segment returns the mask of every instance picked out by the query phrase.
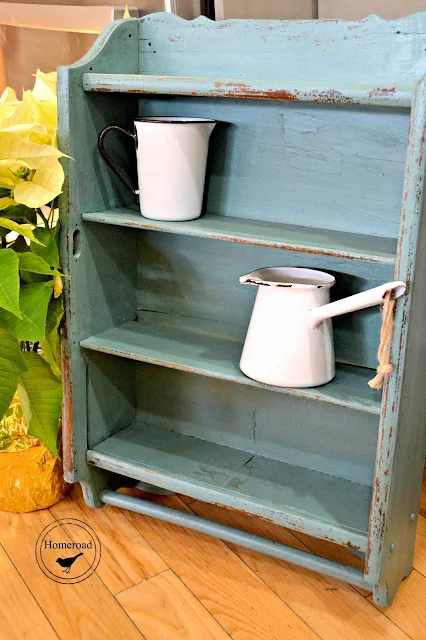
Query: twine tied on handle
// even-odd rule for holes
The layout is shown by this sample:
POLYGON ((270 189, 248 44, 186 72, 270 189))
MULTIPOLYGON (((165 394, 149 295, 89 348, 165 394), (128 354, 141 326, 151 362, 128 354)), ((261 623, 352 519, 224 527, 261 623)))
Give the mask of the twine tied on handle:
POLYGON ((382 324, 380 334, 380 343, 377 356, 379 363, 377 370, 377 375, 367 383, 372 389, 378 389, 382 388, 384 378, 392 373, 393 369, 391 362, 391 350, 394 327, 394 318, 396 302, 394 295, 394 290, 389 290, 384 297, 384 302, 382 310, 382 324))

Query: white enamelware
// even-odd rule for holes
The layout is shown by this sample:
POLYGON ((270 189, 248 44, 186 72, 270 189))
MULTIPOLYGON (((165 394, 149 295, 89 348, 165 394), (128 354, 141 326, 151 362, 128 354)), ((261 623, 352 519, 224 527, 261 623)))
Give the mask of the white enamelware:
POLYGON ((197 118, 163 117, 143 117, 134 120, 135 133, 114 125, 106 127, 99 136, 99 150, 110 167, 129 189, 139 196, 140 212, 145 218, 167 221, 184 221, 196 219, 200 216, 202 208, 209 140, 211 134, 216 124, 215 120, 197 118), (104 146, 104 137, 112 130, 117 130, 133 138, 136 144, 136 156, 138 180, 138 190, 134 188, 106 152, 104 146))
POLYGON ((271 267, 258 270, 240 277, 240 283, 259 286, 240 362, 241 371, 249 377, 260 382, 281 387, 301 388, 319 386, 331 381, 335 375, 335 360, 331 317, 380 304, 386 292, 392 290, 396 298, 405 293, 406 285, 402 282, 391 282, 335 302, 330 303, 330 289, 335 282, 335 277, 324 272, 302 268, 271 267))

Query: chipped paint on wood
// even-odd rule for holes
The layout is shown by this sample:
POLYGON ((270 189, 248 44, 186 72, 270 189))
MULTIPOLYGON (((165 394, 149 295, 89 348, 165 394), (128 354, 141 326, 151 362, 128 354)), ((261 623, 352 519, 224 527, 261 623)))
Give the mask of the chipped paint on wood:
POLYGON ((283 79, 294 82, 295 87, 312 80, 329 83, 324 88, 333 88, 339 83, 351 82, 356 83, 371 82, 374 88, 392 88, 394 83, 413 85, 418 77, 423 74, 426 66, 426 56, 423 34, 425 29, 424 15, 419 14, 394 21, 383 20, 377 16, 371 16, 359 22, 305 20, 307 21, 237 20, 214 22, 207 20, 186 21, 172 15, 154 14, 149 19, 141 18, 140 72, 151 75, 221 78, 252 84, 252 79, 283 79))
POLYGON ((241 81, 233 79, 222 79, 189 77, 121 74, 116 76, 112 74, 86 73, 83 77, 83 86, 86 91, 152 94, 159 94, 260 99, 339 104, 358 104, 400 107, 409 107, 411 103, 412 87, 406 84, 379 87, 371 83, 337 83, 331 87, 319 82, 302 82, 298 85, 290 82, 264 79, 241 81))
MULTIPOLYGON (((292 474, 297 474, 300 479, 300 487, 306 486, 306 479, 298 468, 275 461, 268 461, 244 451, 229 448, 206 441, 204 452, 194 439, 178 433, 168 432, 153 426, 147 427, 138 422, 126 429, 117 439, 111 438, 88 452, 88 459, 91 464, 159 486, 170 491, 188 493, 194 498, 243 510, 287 527, 302 531, 310 536, 314 530, 316 536, 345 545, 349 543, 365 551, 366 538, 361 532, 342 523, 324 520, 319 523, 303 513, 304 499, 309 500, 309 496, 301 494, 298 501, 293 495, 288 480, 292 474), (270 500, 258 500, 264 489, 263 482, 273 469, 274 486, 270 485, 270 500), (162 441, 162 452, 156 451, 155 440, 158 436, 162 441), (250 468, 254 464, 254 477, 258 479, 257 484, 251 479, 250 468), (186 465, 182 465, 183 458, 178 454, 185 450, 186 465), (146 452, 142 462, 136 462, 142 451, 146 452), (302 503, 300 510, 296 506, 297 502, 302 503), (187 441, 182 449, 181 440, 187 441)), ((326 481, 334 485, 337 491, 335 507, 339 501, 339 508, 346 509, 343 492, 338 487, 338 482, 330 476, 326 481)), ((363 497, 363 488, 355 487, 356 492, 349 497, 354 506, 363 497)), ((357 522, 357 516, 348 509, 346 514, 353 525, 357 522)), ((316 474, 319 482, 322 474, 311 473, 313 481, 316 474)), ((347 486, 352 488, 353 483, 346 481, 347 486)), ((324 517, 329 512, 325 508, 324 517)))
POLYGON ((407 293, 397 310, 392 354, 396 372, 387 382, 383 391, 383 408, 378 441, 375 476, 366 561, 366 577, 377 584, 376 601, 383 606, 390 604, 401 580, 409 574, 414 547, 415 531, 409 514, 417 512, 419 499, 424 458, 424 438, 426 411, 422 381, 416 361, 420 366, 419 354, 424 352, 424 336, 422 328, 426 306, 423 293, 426 280, 426 265, 416 249, 424 243, 426 235, 424 215, 424 181, 426 166, 424 157, 426 109, 426 80, 422 78, 417 85, 412 112, 398 246, 395 276, 407 282, 407 293), (398 553, 390 553, 391 544, 398 549, 398 553))
MULTIPOLYGON (((62 345, 62 375, 64 387, 62 426, 62 443, 63 457, 64 477, 67 482, 74 482, 74 427, 73 409, 71 389, 72 388, 69 357, 69 351, 62 345)), ((66 334, 62 333, 65 339, 66 334)))

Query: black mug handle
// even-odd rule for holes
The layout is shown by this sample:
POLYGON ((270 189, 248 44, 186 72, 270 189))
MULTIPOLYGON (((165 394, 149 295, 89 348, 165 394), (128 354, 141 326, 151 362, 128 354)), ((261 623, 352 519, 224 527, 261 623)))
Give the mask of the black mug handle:
POLYGON ((105 150, 104 141, 107 134, 108 133, 113 130, 122 132, 133 139, 136 145, 137 141, 136 134, 133 134, 129 131, 119 126, 115 125, 109 125, 103 129, 99 136, 98 141, 98 148, 101 155, 105 161, 112 170, 117 176, 135 195, 139 195, 139 190, 135 189, 120 169, 112 160, 105 150))

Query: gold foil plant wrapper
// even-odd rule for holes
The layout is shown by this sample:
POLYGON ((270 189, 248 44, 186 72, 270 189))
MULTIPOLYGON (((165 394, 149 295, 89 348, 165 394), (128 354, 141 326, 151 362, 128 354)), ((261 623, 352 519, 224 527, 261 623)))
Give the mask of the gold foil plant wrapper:
POLYGON ((58 502, 64 496, 67 486, 63 479, 62 464, 40 441, 33 437, 27 435, 25 422, 19 400, 15 398, 12 402, 8 411, 0 423, 0 511, 27 512, 46 508, 58 502))
POLYGON ((22 409, 19 398, 15 397, 12 402, 8 410, 3 418, 0 422, 0 452, 15 452, 27 450, 40 443, 37 439, 27 434, 26 429, 26 425, 22 409))

